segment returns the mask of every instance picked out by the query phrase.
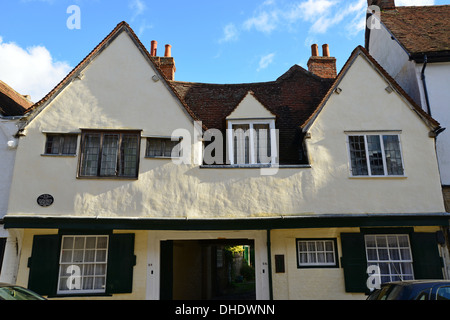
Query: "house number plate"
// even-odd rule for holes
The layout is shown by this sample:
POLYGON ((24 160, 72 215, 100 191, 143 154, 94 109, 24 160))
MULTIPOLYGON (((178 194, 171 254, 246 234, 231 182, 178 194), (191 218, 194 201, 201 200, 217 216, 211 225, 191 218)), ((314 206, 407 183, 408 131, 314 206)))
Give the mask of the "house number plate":
POLYGON ((42 194, 37 198, 37 202, 40 206, 45 207, 47 207, 53 204, 54 200, 53 196, 48 194, 42 194))

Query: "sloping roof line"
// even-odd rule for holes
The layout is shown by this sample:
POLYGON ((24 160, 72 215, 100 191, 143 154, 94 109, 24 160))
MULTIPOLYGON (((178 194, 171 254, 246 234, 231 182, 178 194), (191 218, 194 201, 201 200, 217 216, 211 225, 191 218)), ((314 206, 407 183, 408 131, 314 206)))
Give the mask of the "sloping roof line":
POLYGON ((30 108, 33 104, 33 103, 20 94, 11 87, 4 82, 0 80, 0 112, 5 116, 19 116, 24 114, 28 108, 30 108))
POLYGON ((419 116, 432 130, 436 130, 440 128, 440 124, 422 109, 402 88, 381 66, 369 53, 363 46, 357 46, 353 51, 349 58, 346 62, 330 88, 311 116, 300 126, 306 132, 311 126, 329 99, 331 95, 337 88, 339 84, 357 57, 361 54, 373 65, 374 69, 380 73, 385 79, 399 94, 405 98, 412 108, 419 116))
POLYGON ((123 31, 128 32, 136 43, 141 51, 148 59, 153 66, 157 71, 166 85, 178 99, 178 100, 183 106, 187 112, 194 120, 199 121, 199 119, 189 107, 183 101, 176 91, 169 85, 168 80, 158 65, 154 63, 153 57, 150 54, 146 48, 139 39, 131 27, 123 20, 79 63, 76 67, 45 96, 39 101, 26 110, 26 114, 31 113, 46 103, 51 100, 75 78, 105 47, 123 31))

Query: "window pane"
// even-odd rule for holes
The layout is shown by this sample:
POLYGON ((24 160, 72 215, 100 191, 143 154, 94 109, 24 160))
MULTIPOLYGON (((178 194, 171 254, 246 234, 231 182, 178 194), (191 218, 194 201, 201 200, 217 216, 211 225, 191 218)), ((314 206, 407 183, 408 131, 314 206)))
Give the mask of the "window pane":
POLYGON ((63 143, 62 154, 67 155, 75 155, 76 153, 77 135, 63 135, 63 140, 62 138, 63 143))
POLYGON ((364 138, 364 136, 349 136, 349 141, 350 153, 351 161, 352 175, 357 176, 364 175, 368 175, 368 171, 366 157, 364 138))
POLYGON ((74 238, 72 237, 63 237, 63 249, 72 249, 73 247, 74 238))
POLYGON ((162 139, 152 138, 147 138, 147 142, 146 155, 148 157, 162 156, 162 139))
POLYGON ((179 155, 179 141, 172 141, 171 139, 167 139, 165 140, 164 151, 164 156, 167 157, 172 157, 172 153, 173 154, 178 157, 179 155))
POLYGON ((46 148, 45 154, 59 154, 60 150, 60 146, 59 148, 60 142, 60 136, 58 135, 47 135, 46 148))
POLYGON ((377 135, 368 135, 367 138, 368 149, 370 166, 372 176, 373 175, 384 175, 383 158, 382 152, 381 149, 380 137, 377 135))
POLYGON ((103 138, 102 150, 100 176, 109 176, 116 175, 117 161, 118 144, 119 136, 114 134, 105 134, 103 138))
POLYGON ((81 175, 88 176, 96 176, 97 174, 99 156, 100 144, 100 134, 85 134, 83 161, 81 171, 81 175))
POLYGON ((137 170, 138 148, 138 137, 135 135, 123 135, 122 142, 121 175, 126 176, 137 176, 137 170))
POLYGON ((404 174, 401 155, 400 149, 399 138, 397 135, 384 135, 383 138, 384 149, 386 158, 386 163, 388 175, 402 175, 404 174))
POLYGON ((234 164, 250 164, 250 151, 249 147, 250 139, 249 141, 250 132, 248 124, 243 124, 239 125, 232 125, 233 133, 233 137, 234 159, 234 164))
POLYGON ((271 163, 271 151, 270 132, 270 128, 269 124, 253 124, 254 134, 254 145, 255 151, 256 163, 271 163))
POLYGON ((98 237, 97 240, 97 248, 104 248, 102 249, 107 248, 107 244, 108 238, 104 236, 105 237, 98 237))

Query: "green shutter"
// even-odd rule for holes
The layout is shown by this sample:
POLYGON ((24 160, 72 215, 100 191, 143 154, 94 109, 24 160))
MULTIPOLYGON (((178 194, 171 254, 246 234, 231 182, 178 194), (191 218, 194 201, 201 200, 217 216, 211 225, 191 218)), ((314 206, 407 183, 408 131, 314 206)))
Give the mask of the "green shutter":
POLYGON ((435 233, 413 233, 410 235, 411 243, 411 247, 413 258, 414 275, 416 279, 443 279, 442 265, 435 233))
POLYGON ((344 272, 345 288, 346 292, 360 293, 364 293, 368 291, 366 283, 368 276, 366 272, 367 270, 367 262, 365 252, 364 234, 359 233, 341 233, 342 255, 342 265, 344 272))
POLYGON ((107 271, 107 293, 111 294, 116 293, 132 293, 133 273, 133 268, 136 263, 136 257, 134 254, 134 242, 135 234, 111 234, 109 245, 110 243, 107 271))
POLYGON ((30 268, 28 284, 28 288, 42 295, 48 296, 57 294, 56 293, 58 277, 59 263, 60 239, 59 235, 36 235, 33 240, 32 253, 27 266, 30 268))

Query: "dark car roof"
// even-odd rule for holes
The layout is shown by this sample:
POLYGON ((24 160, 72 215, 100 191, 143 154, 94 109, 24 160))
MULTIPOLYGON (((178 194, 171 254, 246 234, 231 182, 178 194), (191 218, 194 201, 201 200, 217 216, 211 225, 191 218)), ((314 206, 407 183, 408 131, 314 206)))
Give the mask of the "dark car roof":
POLYGON ((430 289, 436 286, 439 286, 443 284, 447 284, 450 285, 450 280, 406 280, 404 281, 396 281, 385 283, 380 286, 383 288, 388 286, 390 287, 388 295, 389 295, 396 300, 409 300, 414 299, 422 292, 427 289, 430 289), (399 290, 395 292, 395 297, 392 297, 391 293, 399 288, 399 290))

